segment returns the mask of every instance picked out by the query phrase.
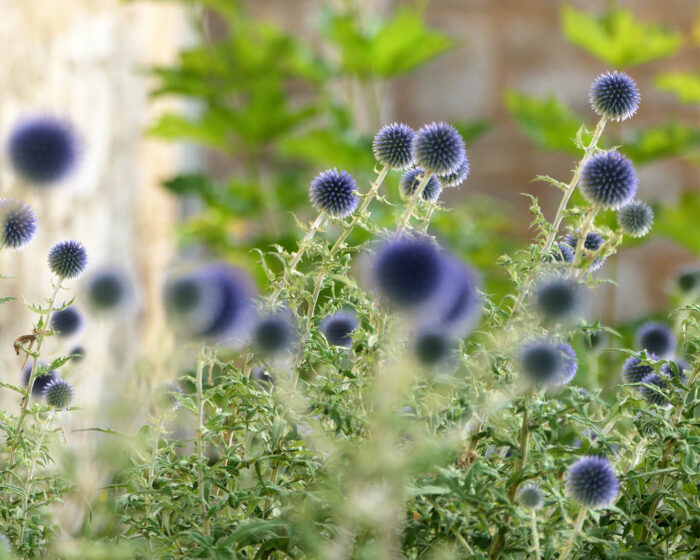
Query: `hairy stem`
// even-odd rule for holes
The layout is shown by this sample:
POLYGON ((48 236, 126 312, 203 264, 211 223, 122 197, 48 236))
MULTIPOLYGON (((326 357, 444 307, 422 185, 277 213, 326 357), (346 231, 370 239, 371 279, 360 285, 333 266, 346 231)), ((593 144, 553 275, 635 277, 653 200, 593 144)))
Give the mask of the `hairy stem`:
POLYGON ((573 274, 581 263, 583 256, 583 249, 585 245, 586 239, 592 227, 596 217, 601 208, 600 203, 591 208, 586 217, 577 235, 577 242, 573 261, 571 265, 571 269, 573 274))
POLYGON ((576 519, 574 527, 570 536, 566 544, 563 548, 558 560, 566 560, 571 552, 573 548, 576 539, 581 532, 587 513, 588 509, 584 507, 580 510, 576 519))
POLYGON ((196 452, 198 460, 197 469, 199 499, 200 503, 200 512, 202 519, 204 535, 209 536, 209 526, 207 506, 204 491, 204 474, 203 470, 204 460, 203 436, 204 430, 204 409, 205 403, 203 391, 203 374, 205 359, 205 351, 203 347, 197 360, 196 375, 197 405, 198 412, 197 417, 196 448, 196 452))
POLYGON ((541 556, 539 542, 539 534, 537 524, 537 518, 534 509, 531 516, 531 526, 533 546, 533 552, 534 550, 536 560, 540 560, 541 556))
POLYGON ((421 197, 424 190, 433 174, 431 173, 425 172, 420 182, 411 196, 402 215, 398 221, 397 234, 401 234, 408 225, 413 214, 413 210, 419 198, 421 197))

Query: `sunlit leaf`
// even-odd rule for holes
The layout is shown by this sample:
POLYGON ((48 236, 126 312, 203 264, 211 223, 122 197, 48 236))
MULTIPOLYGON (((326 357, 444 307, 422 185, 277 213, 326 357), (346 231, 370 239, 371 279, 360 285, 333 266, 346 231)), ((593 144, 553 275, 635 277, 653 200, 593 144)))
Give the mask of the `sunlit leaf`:
POLYGON ((700 73, 672 72, 659 74, 655 80, 655 84, 659 90, 672 93, 678 97, 682 103, 700 103, 700 73))
POLYGON ((692 192, 685 192, 681 198, 680 203, 676 206, 665 206, 659 209, 655 220, 654 231, 672 239, 680 245, 685 247, 695 254, 700 254, 700 229, 698 225, 698 216, 700 216, 700 193, 692 192))
POLYGON ((632 136, 624 140, 620 150, 637 164, 645 164, 660 159, 677 156, 681 157, 694 155, 700 146, 700 127, 690 127, 674 121, 657 127, 634 132, 632 136))

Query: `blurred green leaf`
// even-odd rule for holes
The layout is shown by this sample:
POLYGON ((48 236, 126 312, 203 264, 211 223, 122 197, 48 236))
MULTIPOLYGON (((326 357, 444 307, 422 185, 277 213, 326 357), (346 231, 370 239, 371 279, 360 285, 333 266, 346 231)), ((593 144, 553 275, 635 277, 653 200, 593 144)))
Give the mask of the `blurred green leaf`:
POLYGON ((216 184, 207 176, 196 174, 178 176, 164 183, 165 187, 171 192, 179 196, 196 196, 203 200, 209 208, 225 211, 233 215, 252 217, 260 213, 260 200, 259 189, 253 186, 236 183, 226 186, 216 184))
POLYGON ((670 122, 663 125, 656 127, 634 132, 633 136, 624 140, 620 150, 637 164, 646 164, 653 161, 669 157, 675 157, 692 156, 700 146, 700 127, 691 127, 675 122, 670 122))
POLYGON ((673 93, 679 98, 682 103, 700 103, 700 73, 693 74, 688 72, 670 72, 658 75, 655 80, 656 87, 661 91, 673 93))
POLYGON ((682 195, 679 205, 673 207, 665 206, 658 209, 654 231, 670 238, 695 254, 700 254, 700 228, 698 228, 698 218, 700 214, 700 193, 694 192, 687 192, 682 195))
POLYGON ((452 123, 459 132, 467 145, 468 145, 475 141, 482 136, 490 131, 492 127, 492 123, 487 120, 483 119, 471 122, 458 122, 452 121, 452 123))
POLYGON ((287 138, 282 144, 280 152, 283 156, 297 158, 319 167, 334 166, 349 170, 361 168, 371 170, 375 165, 371 150, 371 140, 367 138, 361 138, 351 135, 343 135, 334 130, 326 129, 313 130, 287 138))
POLYGON ((334 42, 340 51, 343 71, 365 79, 373 77, 391 78, 409 72, 431 60, 454 46, 454 41, 444 34, 429 28, 424 22, 420 11, 404 8, 398 10, 391 18, 378 24, 371 29, 362 28, 356 18, 350 15, 335 15, 331 16, 326 27, 326 33, 329 39, 334 42))
MULTIPOLYGON (((581 119, 559 100, 554 97, 543 98, 522 94, 512 90, 506 93, 505 99, 508 110, 517 122, 522 132, 531 139, 540 147, 551 150, 561 150, 577 154, 579 153, 574 141, 581 125, 581 119)), ((587 143, 590 139, 590 134, 585 134, 583 140, 587 143)))
POLYGON ((656 25, 636 21, 631 12, 624 10, 611 10, 599 16, 578 10, 571 6, 563 6, 561 10, 561 27, 567 39, 599 59, 616 68, 629 67, 673 55, 684 42, 680 34, 656 25))

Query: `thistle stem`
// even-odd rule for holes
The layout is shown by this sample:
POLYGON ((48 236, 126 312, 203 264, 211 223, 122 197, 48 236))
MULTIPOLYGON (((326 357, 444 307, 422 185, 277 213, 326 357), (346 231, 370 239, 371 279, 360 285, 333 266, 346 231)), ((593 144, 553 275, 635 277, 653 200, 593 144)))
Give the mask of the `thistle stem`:
POLYGON ((537 518, 534 509, 531 516, 531 526, 533 545, 533 552, 534 550, 536 560, 540 560, 541 556, 539 542, 539 534, 537 524, 537 518))
POLYGON ((36 338, 37 345, 31 371, 26 390, 26 394, 22 400, 20 412, 15 430, 14 438, 10 447, 8 459, 8 470, 13 469, 16 448, 21 432, 22 427, 27 414, 32 392, 37 375, 41 350, 45 337, 44 328, 49 326, 62 281, 58 279, 46 311, 42 313, 36 338))
POLYGON ((571 534, 566 544, 563 548, 558 560, 566 560, 571 552, 574 545, 576 539, 580 533, 582 529, 587 513, 587 508, 583 507, 579 512, 575 522, 575 524, 571 534))
POLYGON ((586 217, 579 232, 573 261, 571 266, 573 273, 581 263, 583 256, 582 252, 585 245, 586 239, 592 227, 596 217, 602 206, 599 203, 591 208, 586 217))
POLYGON ((432 173, 425 172, 420 182, 412 194, 400 219, 399 220, 397 230, 397 234, 401 234, 408 225, 413 214, 413 210, 417 201, 421 197, 424 190, 433 175, 432 173))
POLYGON ((205 356, 204 348, 203 347, 197 360, 196 375, 197 405, 198 412, 197 417, 196 452, 198 459, 197 469, 199 500, 200 502, 200 512, 202 519, 204 535, 209 536, 209 525, 207 507, 204 491, 204 474, 203 470, 204 458, 203 440, 204 424, 204 409, 205 403, 203 391, 203 375, 205 356))

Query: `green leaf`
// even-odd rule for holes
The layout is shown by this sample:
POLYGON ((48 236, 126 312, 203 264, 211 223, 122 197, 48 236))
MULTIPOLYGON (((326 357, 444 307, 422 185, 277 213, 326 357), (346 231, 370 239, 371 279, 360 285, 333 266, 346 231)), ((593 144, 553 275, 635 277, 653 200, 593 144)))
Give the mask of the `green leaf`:
MULTIPOLYGON (((581 125, 581 119, 562 102, 554 97, 542 98, 519 93, 513 90, 506 92, 505 100, 507 108, 518 124, 521 131, 540 147, 550 150, 560 150, 580 154, 575 144, 575 139, 581 125)), ((584 134, 584 140, 587 144, 590 140, 590 134, 584 134)))
POLYGON ((15 298, 11 296, 6 296, 8 297, 4 297, 0 298, 0 305, 3 304, 7 303, 14 300, 15 298))
POLYGON ((578 10, 571 6, 563 6, 561 12, 561 24, 562 30, 567 39, 599 59, 616 68, 626 68, 673 55, 684 42, 680 34, 657 25, 636 21, 631 12, 624 10, 611 10, 599 16, 578 10))
POLYGON ((678 72, 669 72, 660 74, 656 77, 655 82, 656 87, 661 91, 673 93, 679 98, 682 103, 690 104, 691 103, 700 103, 700 73, 678 72))
POLYGON ((288 138, 281 144, 280 153, 284 156, 300 159, 316 166, 335 166, 346 169, 372 169, 375 164, 371 150, 371 140, 367 138, 359 138, 350 134, 343 135, 333 130, 313 130, 288 138))
POLYGON ((452 121, 452 123, 459 132, 467 145, 468 145, 475 141, 482 136, 490 131, 492 127, 492 123, 485 119, 469 122, 458 122, 452 121))
POLYGON ((694 254, 700 254, 700 230, 697 226, 697 220, 700 215, 700 193, 686 192, 681 198, 680 204, 674 207, 665 206, 659 209, 655 220, 654 231, 670 238, 682 246, 687 248, 694 254))
POLYGON ((637 164, 645 164, 660 159, 671 157, 691 157, 697 153, 697 149, 700 145, 700 127, 691 127, 675 122, 670 122, 663 125, 635 132, 631 138, 624 140, 620 150, 637 164))

